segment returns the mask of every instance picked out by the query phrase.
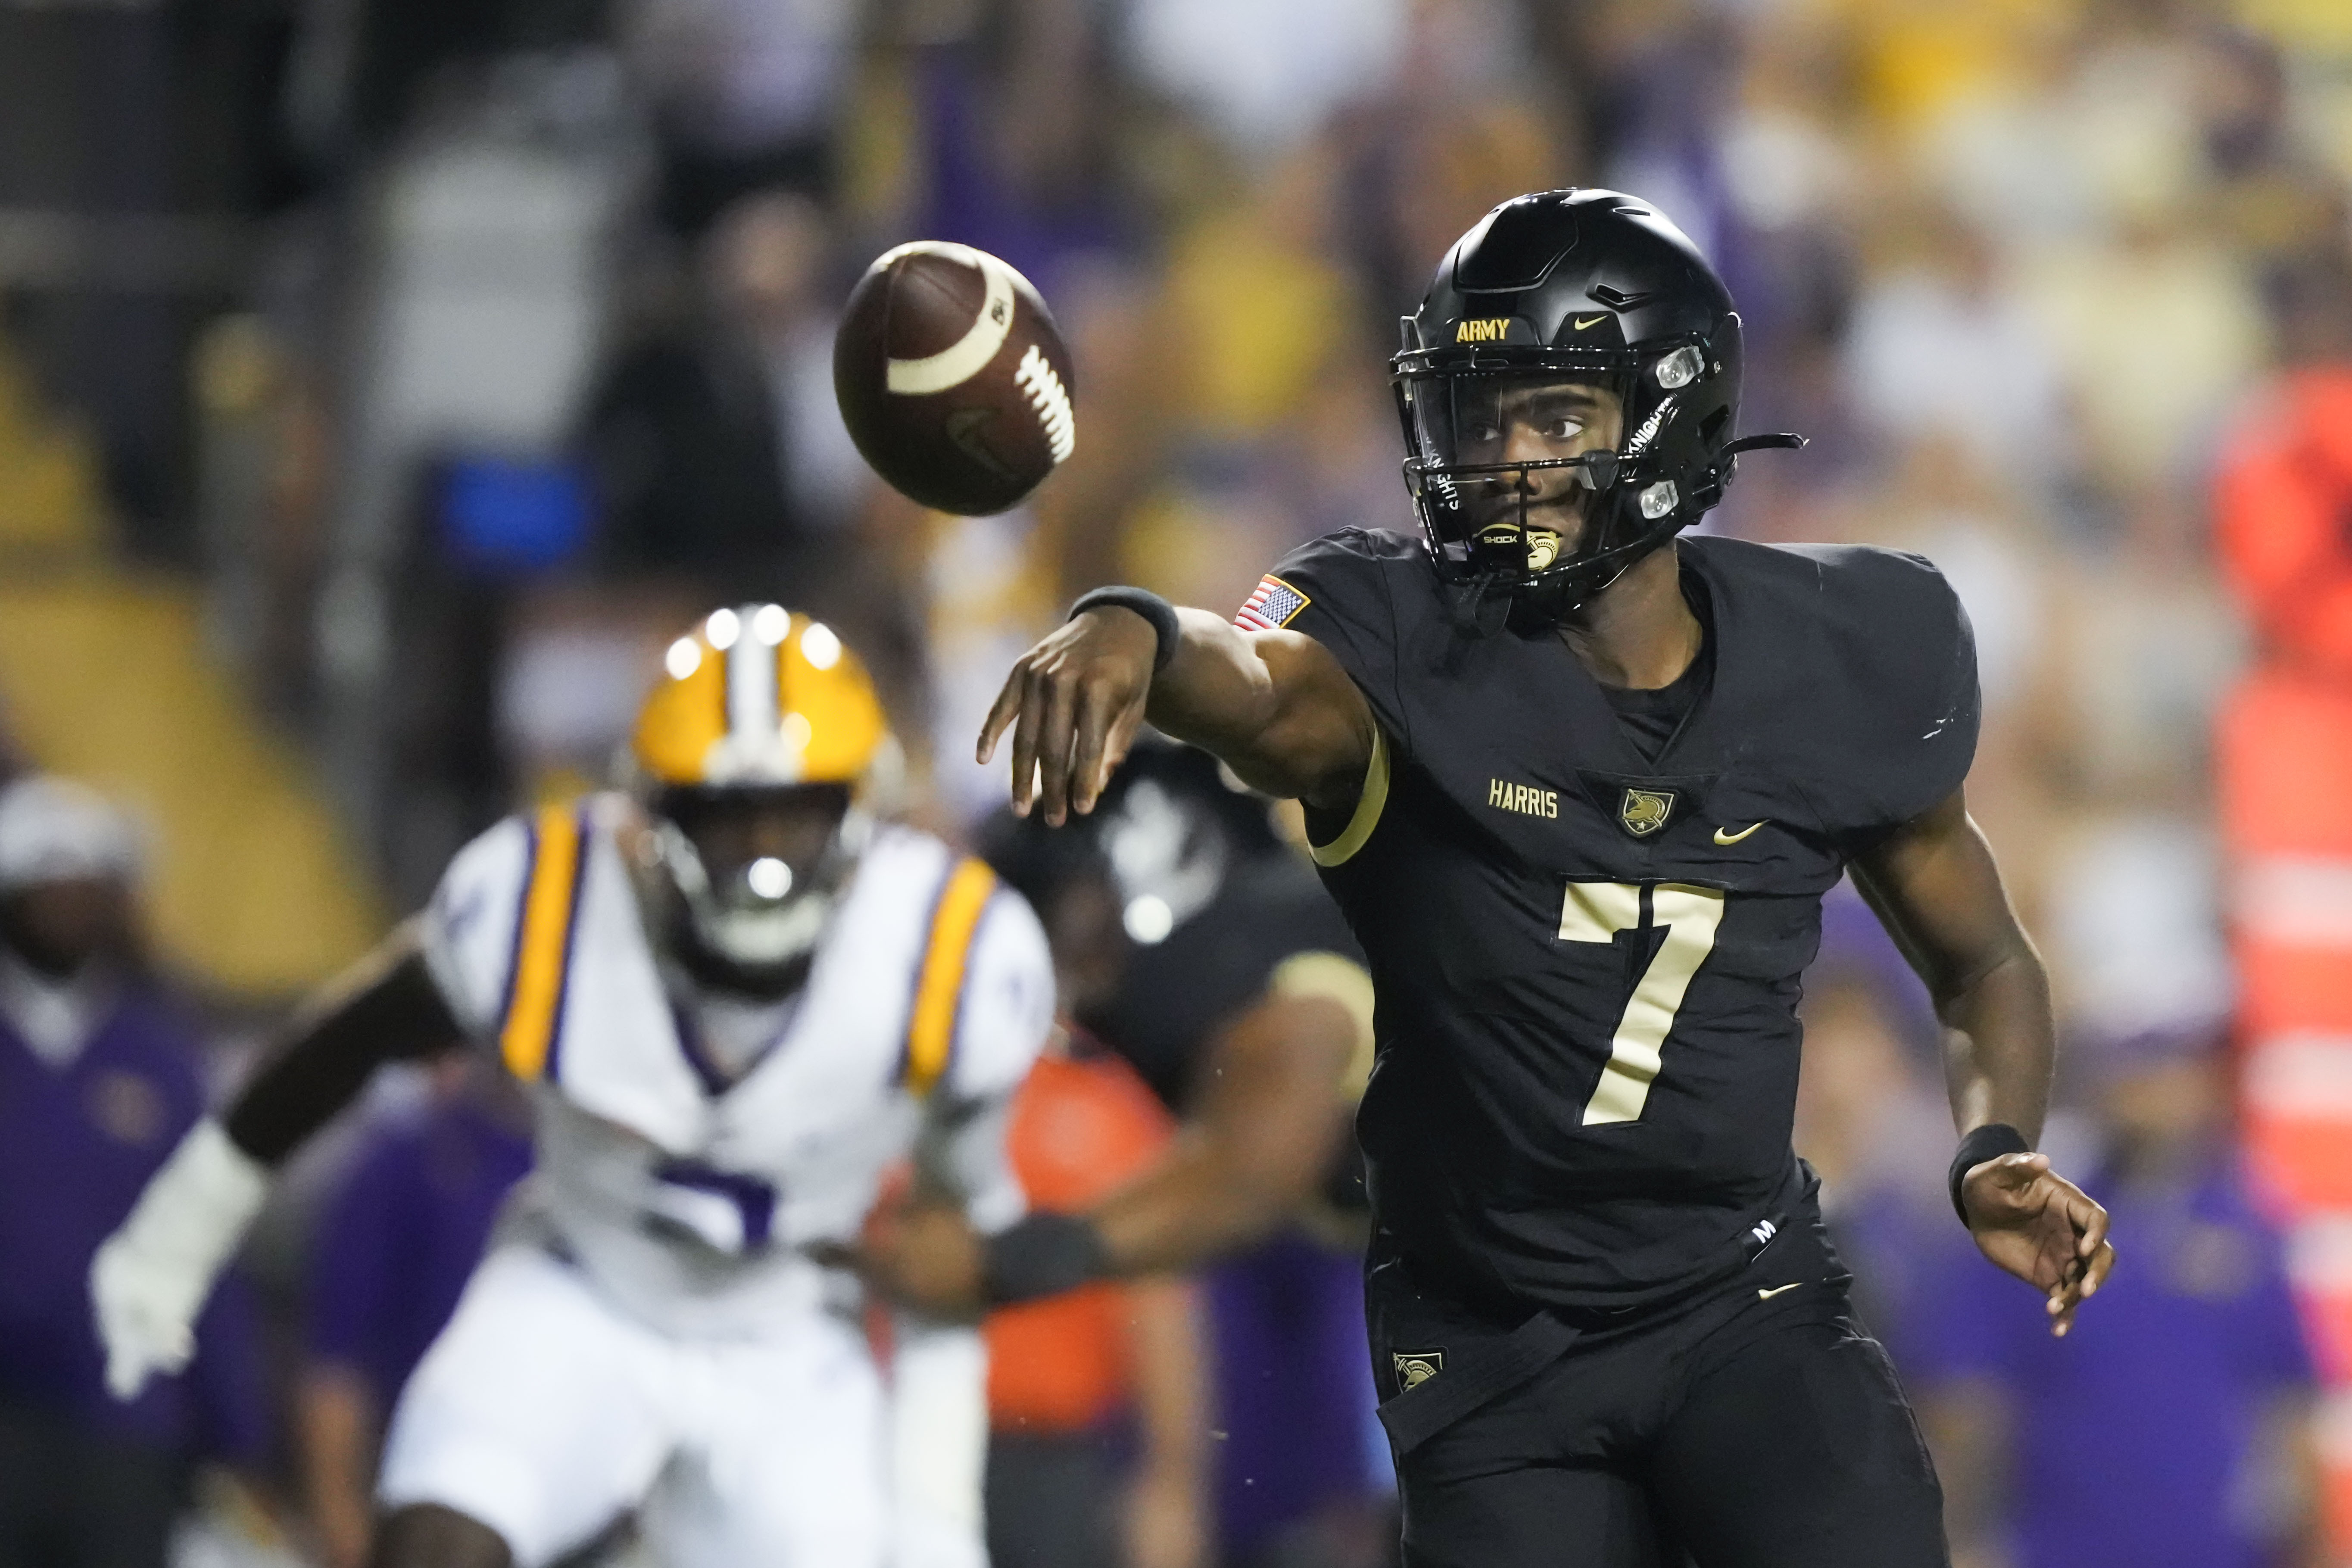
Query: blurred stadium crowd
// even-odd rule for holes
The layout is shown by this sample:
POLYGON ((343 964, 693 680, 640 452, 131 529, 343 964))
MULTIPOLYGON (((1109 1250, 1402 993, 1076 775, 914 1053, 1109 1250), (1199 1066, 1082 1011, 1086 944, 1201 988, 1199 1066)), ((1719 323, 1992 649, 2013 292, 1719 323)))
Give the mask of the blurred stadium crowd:
MULTIPOLYGON (((1124 579, 1206 606, 1235 605, 1290 543, 1340 525, 1409 528, 1382 362, 1436 258, 1496 199, 1559 184, 1606 184, 1658 203, 1719 263, 1749 328, 1748 429, 1805 432, 1803 455, 1753 463, 1709 526, 1766 540, 1853 540, 1922 551, 1954 580, 1976 625, 1988 720, 1969 792, 2062 989, 2065 1165, 2100 1169, 2123 1264, 2073 1339, 2041 1339, 2032 1298, 1966 1258, 1939 1182, 1949 1141, 1925 1000, 1858 901, 1838 905, 1812 984, 1801 1128, 1874 1321, 1923 1407, 1965 1564, 2322 1563, 2352 1546, 2351 1346, 2352 1090, 2352 9, 2328 0, 59 0, 0 5, 0 773, 78 774, 128 812, 46 783, 0 807, 0 1568, 152 1562, 153 1545, 89 1521, 173 1516, 194 1458, 212 1465, 177 1562, 360 1562, 372 1426, 448 1306, 525 1147, 487 1074, 399 1083, 310 1168, 211 1319, 198 1376, 125 1414, 58 1373, 89 1248, 274 1008, 421 899, 455 847, 512 805, 600 780, 669 637, 713 601, 782 598, 835 623, 884 681, 931 826, 967 833, 1003 794, 969 743, 1004 667, 1084 586, 1124 579), (985 520, 929 515, 880 489, 846 442, 830 395, 832 312, 869 258, 908 237, 965 240, 1013 261, 1051 300, 1077 360, 1078 451, 1026 510, 985 520)), ((1243 1443, 1215 1396, 1160 1405, 1192 1426, 1145 1442, 1120 1406, 1169 1375, 1233 1393, 1180 1329, 1124 1340, 1116 1310, 1075 1330, 1118 1364, 1083 1390, 1030 1392, 1113 1458, 1187 1453, 1124 1560, 1142 1567, 1381 1562, 1382 1459, 1363 1410, 1316 1428, 1301 1474, 1240 1474, 1286 1441, 1243 1443)), ((1189 1109, 1181 1081, 1111 1115, 1093 1169, 1061 1173, 1074 1204, 1133 1166, 1189 1109)), ((1301 1287, 1276 1359, 1362 1356, 1321 1283, 1301 1287)))

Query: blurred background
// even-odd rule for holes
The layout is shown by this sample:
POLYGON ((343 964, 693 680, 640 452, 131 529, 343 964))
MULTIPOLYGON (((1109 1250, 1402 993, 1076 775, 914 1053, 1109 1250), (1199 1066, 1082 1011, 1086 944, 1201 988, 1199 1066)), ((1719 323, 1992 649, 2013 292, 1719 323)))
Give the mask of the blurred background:
MULTIPOLYGON (((780 597, 839 625, 882 681, 929 826, 968 829, 1003 793, 968 760, 1000 673, 1080 589, 1140 582, 1184 603, 1235 606, 1293 543, 1343 525, 1410 528, 1383 358, 1450 241, 1499 198, 1569 184, 1605 184, 1660 205, 1717 262, 1749 333, 1747 430, 1798 429, 1812 444, 1750 463, 1709 527, 1762 540, 1843 540, 1930 555, 1955 582, 1975 623, 1988 701, 1969 792, 2051 961, 2068 1047, 2050 1146, 2116 1213, 2122 1263, 2063 1345, 2039 1335, 2031 1295, 1961 1255, 1941 1189, 1949 1140, 1924 1000, 1870 921, 1835 902, 1814 978, 1800 1143, 1827 1180, 1873 1321, 1922 1406, 1966 1564, 2332 1563, 2352 1553, 2352 8, 2340 0, 0 0, 0 773, 70 775, 103 793, 107 851, 74 875, 127 893, 110 971, 169 1001, 156 1003, 152 1059, 124 1058, 78 1100, 0 1092, 0 1281, 58 1254, 58 1161, 130 1169, 126 1196, 193 1112, 173 1073, 218 1093, 253 1037, 430 889, 449 853, 516 804, 601 781, 669 637, 719 600, 780 597), (1051 301, 1078 371, 1076 457, 1015 513, 984 520, 931 515, 890 494, 865 468, 840 426, 829 338, 847 286, 877 252, 908 237, 961 240, 1024 270, 1051 301), (41 1116, 97 1119, 45 1164, 41 1116)), ((410 1079, 307 1158, 253 1256, 220 1394, 115 1436, 171 1461, 143 1472, 186 1563, 281 1562, 352 1568, 371 1431, 521 1163, 497 1085, 410 1079), (429 1225, 433 1268, 395 1266, 399 1226, 429 1225)), ((1380 1561, 1381 1529, 1272 1534, 1226 1496, 1257 1477, 1197 1489, 1206 1547, 1132 1547, 1127 1560, 1311 1564, 1380 1561)), ((26 1434, 81 1431, 33 1356, 0 1354, 0 1518, 26 1434)), ((0 966, 0 1052, 72 1058, 74 1031, 0 966)), ((19 963, 53 914, 37 873, 0 888, 19 963)), ((0 1338, 65 1308, 0 1282, 0 1338)), ((1377 1455, 1351 1456, 1342 1488, 1376 1518, 1377 1455)))

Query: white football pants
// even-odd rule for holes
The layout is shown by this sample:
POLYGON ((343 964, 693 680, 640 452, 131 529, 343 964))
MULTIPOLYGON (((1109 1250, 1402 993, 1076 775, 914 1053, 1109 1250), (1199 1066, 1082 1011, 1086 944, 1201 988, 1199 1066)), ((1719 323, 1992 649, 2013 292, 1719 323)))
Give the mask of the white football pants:
POLYGON ((858 1329, 828 1312, 790 1313, 757 1340, 700 1341, 669 1338, 620 1313, 578 1270, 526 1244, 497 1248, 476 1271, 454 1316, 411 1378, 389 1428, 378 1493, 384 1507, 439 1503, 498 1531, 520 1568, 540 1568, 636 1507, 652 1554, 668 1568, 881 1568, 908 1554, 892 1547, 890 1441, 881 1376, 858 1329))

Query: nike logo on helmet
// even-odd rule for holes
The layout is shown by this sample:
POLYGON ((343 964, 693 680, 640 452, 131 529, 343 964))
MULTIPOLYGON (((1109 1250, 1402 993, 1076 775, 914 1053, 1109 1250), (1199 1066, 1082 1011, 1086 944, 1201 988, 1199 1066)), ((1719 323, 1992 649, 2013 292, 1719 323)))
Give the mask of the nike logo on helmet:
POLYGON ((1608 319, 1606 313, 1589 317, 1578 317, 1572 321, 1573 330, 1581 331, 1608 319))

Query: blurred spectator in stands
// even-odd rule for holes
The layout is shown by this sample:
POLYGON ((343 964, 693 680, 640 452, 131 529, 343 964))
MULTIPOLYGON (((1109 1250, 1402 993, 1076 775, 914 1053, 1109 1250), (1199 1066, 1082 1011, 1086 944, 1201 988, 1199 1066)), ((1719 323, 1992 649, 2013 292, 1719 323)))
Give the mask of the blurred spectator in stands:
POLYGON ((2059 478, 2069 434, 2063 414, 2059 370, 2048 336, 2002 270, 2002 259, 1989 241, 1949 212, 1930 205, 1883 218, 1872 226, 1868 276, 1857 298, 1843 352, 1851 401, 1877 436, 1895 450, 1923 437, 1956 440, 1972 465, 2005 487, 2042 487, 2059 478))
POLYGON ((1119 155, 1128 146, 1120 112, 1126 89, 1109 48, 1109 9, 1085 0, 1020 0, 981 8, 968 37, 950 46, 918 52, 914 73, 920 132, 911 181, 918 188, 917 232, 987 249, 1020 269, 1058 310, 1068 289, 1087 269, 1135 255, 1142 241, 1142 215, 1119 155))
POLYGON ((1927 1274, 1952 1222, 1940 1167, 1928 1152, 1951 1137, 1943 1094, 1931 1071, 1934 1023, 1925 994, 1882 929, 1850 888, 1840 888, 1824 905, 1822 957, 1806 975, 1801 1014, 1805 1031, 1793 1143, 1822 1181, 1822 1211, 1842 1260, 1854 1276, 1853 1295, 1859 1314, 1903 1369, 1927 1274))
POLYGON ((121 812, 84 785, 36 774, 0 789, 0 1563, 14 1568, 160 1568, 196 1461, 257 1462, 266 1446, 262 1381, 253 1302, 239 1277, 231 1274, 196 1324, 197 1353, 184 1374, 158 1379, 128 1405, 108 1393, 89 1299, 88 1275, 97 1245, 122 1221, 142 1188, 204 1109, 199 1033, 143 972, 132 904, 140 858, 136 832, 121 812))
POLYGON ((762 189, 786 190, 824 199, 836 184, 835 124, 852 72, 850 48, 864 5, 856 0, 627 0, 609 12, 625 62, 654 112, 662 144, 661 218, 676 233, 697 236, 740 197, 762 189))
MULTIPOLYGON (((1371 81, 1389 79, 1405 48, 1410 5, 1403 0, 1298 0, 1275 6, 1246 0, 1137 0, 1125 26, 1126 64, 1139 80, 1193 112, 1234 152, 1250 159, 1279 157, 1318 132, 1329 113, 1371 81)), ((1454 34, 1457 46, 1470 52, 1508 18, 1504 5, 1455 4, 1431 8, 1469 13, 1454 34)))
POLYGON ((424 1104, 371 1128, 338 1187, 324 1204, 312 1256, 306 1359, 296 1391, 299 1460, 314 1530, 328 1568, 360 1568, 365 1561, 373 1517, 373 1490, 376 1452, 386 1419, 412 1370, 451 1315, 509 1191, 531 1165, 526 1109, 511 1081, 480 1060, 459 1053, 433 1065, 424 1104))
POLYGON ((2127 1562, 2137 1568, 2235 1568, 2319 1561, 2315 1456, 2308 1419, 2315 1375, 2285 1276, 2281 1238, 2251 1205, 2231 1143, 2226 1067, 2212 1034, 2162 1030, 2100 1047, 2090 1052, 2108 1141, 2103 1180, 2091 1184, 2124 1234, 2138 1239, 2134 1267, 2117 1271, 2101 1294, 2102 1321, 2094 1331, 2053 1340, 2040 1301, 1987 1279, 1955 1231, 1935 1288, 1922 1294, 1921 1323, 1906 1372, 1915 1384, 1946 1489, 1956 1562, 2039 1568, 2127 1562))
MULTIPOLYGON (((999 1568, 1203 1568, 1206 1546, 1207 1392, 1197 1302, 1189 1281, 1150 1279, 1093 1285, 1070 1294, 1002 1310, 987 1320, 992 1427, 986 1502, 991 1561, 999 1568)), ((1086 1211, 1152 1162, 1171 1138, 1171 1118, 1135 1072, 1081 1031, 1066 1028, 1016 1097, 1009 1136, 1011 1158, 1034 1205, 1063 1213, 1086 1211)), ((1093 1008, 1117 988, 1129 952, 1115 890, 1097 862, 1073 845, 1007 830, 1001 820, 991 845, 1002 872, 1036 905, 1055 952, 1058 999, 1066 1012, 1093 1008)))
POLYGON ((1119 521, 1163 457, 1170 342, 1157 309, 1150 200, 1185 184, 1183 157, 1133 158, 1144 123, 1111 46, 1121 26, 1115 9, 1086 0, 1011 0, 1002 5, 909 8, 902 20, 926 12, 919 43, 890 62, 887 98, 905 118, 868 127, 870 142, 893 144, 900 158, 888 177, 892 211, 866 215, 883 229, 965 243, 1005 258, 1046 297, 1073 354, 1086 429, 1072 458, 1034 498, 1002 516, 955 519, 886 500, 864 540, 870 557, 897 556, 901 597, 922 603, 924 732, 909 737, 946 817, 973 821, 1005 798, 1003 773, 973 765, 970 738, 995 696, 993 675, 1057 620, 1074 590, 1119 577, 1119 521))
POLYGON ((1167 458, 1156 486, 1141 497, 1127 537, 1122 574, 1186 604, 1238 607, 1266 564, 1324 526, 1394 524, 1401 511, 1393 468, 1375 458, 1367 469, 1347 460, 1394 442, 1393 414, 1379 395, 1381 366, 1360 349, 1364 310, 1339 230, 1346 173, 1329 138, 1297 145, 1234 199, 1203 208, 1171 237, 1165 273, 1162 414, 1168 424, 1167 458))
POLYGON ((768 190, 731 205, 700 243, 697 277, 617 353, 593 395, 580 440, 595 474, 602 565, 619 574, 686 578, 726 601, 764 597, 819 608, 832 546, 857 507, 867 478, 837 413, 831 388, 830 351, 835 305, 830 286, 831 237, 824 211, 802 195, 768 190))

